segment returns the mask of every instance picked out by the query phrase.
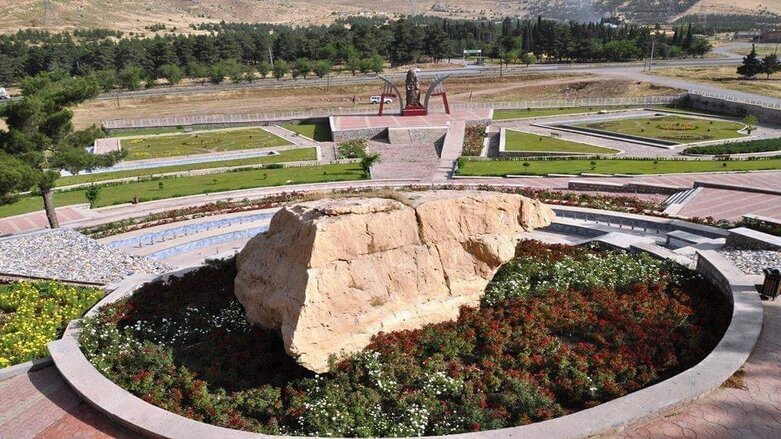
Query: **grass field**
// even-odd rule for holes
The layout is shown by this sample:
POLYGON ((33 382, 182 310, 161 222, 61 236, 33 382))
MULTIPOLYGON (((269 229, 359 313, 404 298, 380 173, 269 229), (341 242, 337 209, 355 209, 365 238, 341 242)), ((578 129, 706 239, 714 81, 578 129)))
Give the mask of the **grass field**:
POLYGON ((161 128, 145 128, 131 129, 115 130, 109 133, 107 137, 126 137, 130 136, 153 135, 177 133, 184 133, 186 129, 175 127, 163 127, 161 128))
POLYGON ((666 140, 684 143, 700 141, 728 139, 743 137, 738 131, 744 127, 742 123, 713 120, 708 120, 675 116, 662 116, 664 117, 622 119, 576 125, 576 126, 621 134, 666 140))
POLYGON ((493 176, 597 173, 608 174, 633 174, 631 175, 731 171, 768 170, 781 169, 781 159, 741 161, 691 160, 659 160, 655 162, 650 160, 615 159, 599 160, 580 159, 576 160, 496 160, 480 161, 462 160, 457 175, 468 176, 493 176))
MULTIPOLYGON (((108 186, 103 187, 96 207, 127 203, 137 196, 142 201, 148 201, 200 194, 271 186, 336 181, 347 181, 364 179, 364 174, 358 164, 336 164, 307 167, 295 167, 279 169, 267 169, 240 171, 200 176, 170 178, 108 186)), ((42 210, 43 206, 41 196, 27 196, 11 204, 0 206, 0 217, 4 217, 42 210)), ((54 193, 55 203, 58 207, 69 205, 86 203, 85 190, 54 193)))
POLYGON ((737 75, 735 66, 720 67, 714 66, 704 67, 672 68, 654 70, 652 74, 679 78, 702 83, 716 85, 724 88, 778 98, 781 98, 781 75, 778 74, 771 76, 770 80, 765 79, 765 75, 759 75, 755 80, 746 80, 742 79, 737 75))
POLYGON ((507 120, 528 118, 549 116, 577 114, 596 113, 603 111, 612 111, 634 108, 636 107, 622 107, 606 107, 602 108, 588 107, 557 108, 537 109, 517 109, 507 110, 503 109, 495 110, 493 116, 493 120, 507 120))
POLYGON ((288 141, 259 128, 205 132, 182 135, 162 136, 122 140, 122 146, 128 153, 126 160, 135 160, 159 158, 228 151, 265 148, 289 145, 288 141))
POLYGON ((281 127, 289 130, 319 142, 327 142, 332 140, 332 138, 329 124, 326 122, 321 122, 319 123, 310 123, 294 124, 290 123, 281 125, 281 127))
POLYGON ((614 154, 618 152, 617 150, 584 144, 550 137, 510 130, 506 130, 506 139, 505 150, 510 151, 536 152, 572 153, 585 154, 614 154))
POLYGON ((58 187, 82 183, 98 182, 102 181, 132 177, 149 177, 166 173, 181 172, 194 170, 267 164, 272 163, 281 163, 297 161, 313 161, 317 159, 317 153, 315 148, 303 148, 282 151, 277 155, 261 157, 219 161, 193 164, 121 171, 63 177, 55 181, 58 187))

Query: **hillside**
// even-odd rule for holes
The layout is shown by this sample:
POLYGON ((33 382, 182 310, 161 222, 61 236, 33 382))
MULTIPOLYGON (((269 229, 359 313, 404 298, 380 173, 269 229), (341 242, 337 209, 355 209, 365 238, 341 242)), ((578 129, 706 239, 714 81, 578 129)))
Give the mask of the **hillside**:
MULTIPOLYGON (((200 0, 15 0, 0 0, 0 16, 4 22, 0 32, 12 32, 26 28, 42 28, 57 30, 91 27, 100 27, 138 33, 148 33, 145 27, 159 23, 165 24, 168 31, 175 26, 177 32, 191 32, 188 26, 196 23, 225 21, 229 22, 248 21, 303 25, 329 23, 340 17, 363 14, 371 15, 384 14, 392 17, 410 12, 408 1, 393 0, 220 0, 216 1, 200 0)), ((711 13, 748 14, 765 11, 781 14, 781 0, 743 0, 739 3, 731 0, 496 0, 415 0, 414 12, 453 18, 474 18, 480 16, 492 18, 543 14, 551 18, 591 20, 613 13, 635 21, 650 22, 671 20, 685 14, 707 14, 711 13)))

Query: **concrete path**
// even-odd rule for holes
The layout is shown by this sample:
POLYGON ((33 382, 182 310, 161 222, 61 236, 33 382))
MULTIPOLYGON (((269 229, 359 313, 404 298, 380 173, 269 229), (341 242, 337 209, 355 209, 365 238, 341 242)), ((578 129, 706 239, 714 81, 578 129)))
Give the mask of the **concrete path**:
POLYGON ((450 178, 453 171, 456 160, 460 157, 463 149, 463 145, 465 137, 466 123, 464 120, 455 120, 450 123, 440 156, 440 159, 436 170, 432 178, 433 182, 444 182, 450 178))

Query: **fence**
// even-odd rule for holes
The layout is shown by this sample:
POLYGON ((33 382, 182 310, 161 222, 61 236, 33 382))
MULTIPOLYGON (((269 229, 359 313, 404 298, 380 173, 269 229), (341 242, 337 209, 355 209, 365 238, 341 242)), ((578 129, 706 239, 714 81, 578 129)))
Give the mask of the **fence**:
POLYGON ((781 100, 770 98, 744 98, 739 96, 723 93, 719 93, 698 89, 691 89, 688 94, 697 95, 708 98, 716 99, 734 103, 757 106, 777 110, 781 109, 781 100))
MULTIPOLYGON (((111 120, 103 122, 103 128, 110 130, 185 126, 204 125, 239 125, 279 121, 327 117, 331 115, 361 115, 376 114, 376 109, 334 108, 323 108, 325 109, 248 114, 167 117, 156 118, 111 120)), ((675 102, 684 95, 666 96, 605 98, 596 98, 564 100, 519 101, 507 102, 465 103, 450 104, 452 109, 464 111, 479 109, 515 109, 538 108, 593 107, 665 105, 675 102)))

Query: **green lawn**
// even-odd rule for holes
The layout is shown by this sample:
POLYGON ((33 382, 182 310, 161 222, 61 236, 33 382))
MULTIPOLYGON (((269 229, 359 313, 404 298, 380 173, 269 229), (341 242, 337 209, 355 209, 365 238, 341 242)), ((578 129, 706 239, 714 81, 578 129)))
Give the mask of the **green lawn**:
POLYGON ((259 128, 248 129, 202 132, 179 135, 148 137, 122 140, 122 148, 128 152, 127 160, 134 160, 149 159, 218 152, 251 149, 256 149, 290 145, 288 141, 259 128))
POLYGON ((556 138, 521 132, 507 129, 506 132, 506 139, 505 150, 510 151, 536 152, 574 153, 593 154, 614 154, 618 152, 617 150, 563 140, 556 138))
POLYGON ((653 160, 614 159, 597 160, 582 159, 568 160, 492 160, 482 161, 462 160, 457 175, 468 176, 493 176, 597 173, 608 174, 655 174, 728 171, 768 170, 781 169, 781 159, 740 161, 692 160, 658 160, 656 165, 653 160), (528 166, 523 165, 528 162, 528 166))
POLYGON ((317 159, 316 148, 302 148, 282 151, 277 155, 262 157, 229 160, 183 165, 159 167, 155 168, 111 172, 63 177, 56 181, 57 186, 64 186, 82 183, 97 182, 132 177, 143 177, 183 171, 229 167, 298 161, 313 161, 317 159))
POLYGON ((622 119, 576 125, 574 126, 606 131, 614 133, 686 143, 701 141, 737 138, 744 136, 737 132, 745 126, 741 123, 713 120, 690 118, 679 116, 661 116, 663 117, 622 119))
POLYGON ((182 127, 163 127, 159 128, 142 128, 132 129, 112 130, 108 135, 108 137, 124 137, 131 136, 150 135, 154 135, 176 133, 184 133, 185 129, 182 127))
POLYGON ((537 117, 563 115, 589 113, 596 113, 603 110, 610 111, 628 109, 637 107, 627 107, 618 106, 614 107, 580 107, 558 108, 519 109, 502 109, 494 110, 493 120, 502 120, 519 119, 537 117))
POLYGON ((280 125, 281 127, 299 134, 319 142, 327 142, 332 140, 332 138, 329 123, 325 122, 320 122, 318 123, 311 123, 293 124, 291 123, 280 125))
MULTIPOLYGON (((100 198, 96 207, 106 206, 130 202, 135 195, 142 201, 147 201, 200 194, 261 187, 334 181, 347 181, 364 179, 364 174, 358 164, 336 164, 331 165, 238 171, 209 175, 172 178, 107 186, 103 187, 100 198), (163 186, 161 190, 160 182, 163 186)), ((0 206, 0 218, 41 210, 43 206, 41 196, 27 196, 14 203, 0 206)), ((60 206, 86 203, 85 190, 55 192, 55 205, 60 206)))

